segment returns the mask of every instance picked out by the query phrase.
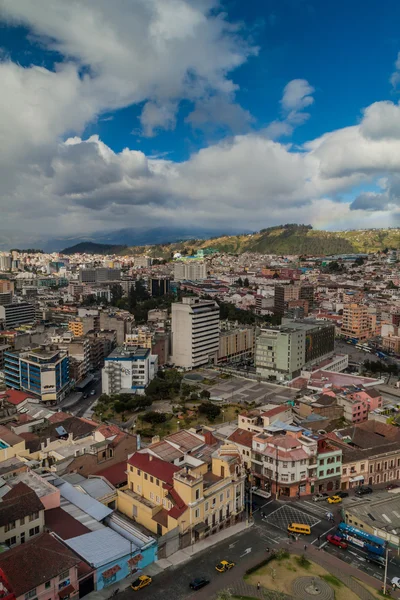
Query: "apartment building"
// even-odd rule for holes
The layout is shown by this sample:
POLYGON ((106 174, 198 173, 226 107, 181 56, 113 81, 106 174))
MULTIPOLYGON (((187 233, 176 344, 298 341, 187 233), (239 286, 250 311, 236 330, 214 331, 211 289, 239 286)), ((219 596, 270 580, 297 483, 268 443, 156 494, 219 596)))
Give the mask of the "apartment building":
POLYGON ((10 547, 24 543, 30 539, 44 531, 44 516, 45 508, 39 498, 33 490, 24 483, 20 482, 11 488, 11 490, 4 495, 0 504, 0 542, 10 547))
POLYGON ((19 303, 11 303, 3 305, 0 305, 0 323, 3 322, 4 328, 11 329, 21 325, 34 323, 35 319, 35 306, 26 302, 19 303))
POLYGON ((253 358, 255 350, 255 330, 252 328, 237 328, 220 332, 219 341, 219 346, 217 354, 216 361, 218 364, 230 362, 240 362, 244 360, 253 358))
POLYGON ((100 330, 115 331, 118 345, 123 345, 125 341, 125 336, 131 332, 134 325, 134 318, 131 314, 127 312, 114 313, 100 312, 99 328, 100 330))
POLYGON ((166 277, 152 277, 149 282, 149 289, 151 293, 151 296, 155 297, 159 297, 168 294, 170 290, 170 278, 166 277))
POLYGON ((279 496, 292 497, 299 497, 313 493, 317 476, 317 440, 305 436, 300 433, 272 436, 263 433, 254 435, 252 442, 252 471, 255 484, 263 489, 279 496))
POLYGON ((305 284, 301 285, 295 284, 289 285, 276 285, 274 291, 274 313, 280 315, 284 315, 287 311, 291 302, 304 301, 298 305, 303 307, 306 313, 313 306, 314 300, 314 286, 305 284))
POLYGON ((344 305, 341 332, 343 335, 360 340, 365 340, 375 334, 375 332, 372 333, 370 323, 370 317, 367 306, 354 303, 348 303, 344 305))
POLYGON ((136 452, 128 461, 128 489, 122 491, 118 490, 118 510, 159 536, 163 536, 174 531, 179 535, 179 547, 188 546, 209 535, 240 520, 244 510, 244 495, 245 471, 236 446, 232 444, 225 444, 212 453, 211 464, 187 455, 178 467, 146 452, 136 452))
POLYGON ((146 348, 122 346, 114 349, 109 356, 104 359, 105 364, 102 370, 102 392, 109 395, 113 394, 117 394, 122 391, 139 394, 144 394, 146 388, 157 372, 158 368, 158 357, 151 354, 151 350, 146 348))
POLYGON ((197 261, 189 261, 185 262, 174 262, 174 281, 193 281, 202 280, 207 278, 207 268, 205 262, 197 261))
POLYGON ((80 320, 75 320, 73 321, 69 321, 68 325, 68 329, 75 337, 79 338, 83 336, 84 335, 84 331, 83 322, 80 320))
POLYGON ((80 269, 79 274, 79 282, 82 283, 97 284, 106 282, 111 281, 119 281, 121 278, 121 270, 112 268, 98 267, 100 268, 92 268, 80 269))
POLYGON ((6 352, 4 356, 5 365, 4 368, 6 385, 11 388, 18 389, 31 393, 32 395, 40 398, 42 402, 48 402, 55 403, 61 400, 66 394, 69 388, 70 381, 69 368, 69 358, 67 352, 51 347, 41 347, 29 351, 13 352, 6 352))
POLYGON ((294 321, 284 320, 283 324, 279 327, 262 330, 256 341, 256 347, 255 362, 258 374, 265 377, 270 377, 279 380, 290 380, 300 375, 301 369, 312 365, 332 355, 334 350, 335 328, 331 323, 310 320, 294 321))
POLYGON ((317 469, 316 476, 315 491, 320 492, 327 492, 340 489, 342 469, 342 450, 332 445, 328 438, 321 438, 317 440, 317 469))
POLYGON ((368 420, 368 416, 369 412, 382 407, 382 395, 376 390, 362 390, 358 390, 353 392, 347 391, 337 395, 337 404, 343 407, 344 412, 343 415, 346 421, 353 423, 360 423, 368 420))
POLYGON ((191 369, 215 361, 219 346, 219 305, 213 300, 202 300, 196 297, 186 297, 179 303, 172 303, 171 339, 172 343, 172 361, 176 366, 191 369))
POLYGON ((125 335, 125 345, 130 346, 138 346, 151 349, 153 341, 153 332, 147 327, 144 326, 133 329, 131 333, 125 335))
POLYGON ((145 255, 139 255, 134 257, 134 264, 135 268, 147 268, 151 266, 151 262, 152 262, 151 258, 145 255))

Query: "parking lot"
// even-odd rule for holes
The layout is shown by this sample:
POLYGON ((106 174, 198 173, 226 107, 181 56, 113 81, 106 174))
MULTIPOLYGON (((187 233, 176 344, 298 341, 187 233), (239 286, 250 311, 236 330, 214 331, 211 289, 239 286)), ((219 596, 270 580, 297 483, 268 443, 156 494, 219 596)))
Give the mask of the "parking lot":
POLYGON ((291 505, 283 505, 263 519, 264 522, 269 524, 286 532, 289 524, 294 523, 299 523, 308 525, 312 527, 320 522, 320 519, 296 508, 291 505))

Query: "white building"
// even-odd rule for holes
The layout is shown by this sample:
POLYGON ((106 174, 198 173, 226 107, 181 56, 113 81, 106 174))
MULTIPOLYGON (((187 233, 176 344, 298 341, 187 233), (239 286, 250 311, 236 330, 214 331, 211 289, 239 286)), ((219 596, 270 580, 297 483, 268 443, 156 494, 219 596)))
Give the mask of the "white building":
POLYGON ((144 394, 146 388, 155 375, 158 369, 158 355, 151 355, 151 350, 147 348, 122 346, 124 347, 117 347, 109 356, 105 358, 105 365, 102 370, 102 392, 109 395, 124 392, 140 394, 144 394))
POLYGON ((194 297, 183 298, 182 303, 173 303, 171 328, 172 334, 172 361, 176 366, 190 369, 214 361, 219 348, 219 306, 214 300, 204 300, 194 297))
POLYGON ((207 270, 205 262, 191 261, 189 262, 176 262, 174 265, 174 277, 175 281, 182 281, 186 280, 193 281, 205 279, 207 278, 207 270))
POLYGON ((12 328, 20 325, 33 323, 35 320, 35 308, 32 304, 24 302, 12 303, 0 306, 0 322, 3 321, 6 328, 12 328))

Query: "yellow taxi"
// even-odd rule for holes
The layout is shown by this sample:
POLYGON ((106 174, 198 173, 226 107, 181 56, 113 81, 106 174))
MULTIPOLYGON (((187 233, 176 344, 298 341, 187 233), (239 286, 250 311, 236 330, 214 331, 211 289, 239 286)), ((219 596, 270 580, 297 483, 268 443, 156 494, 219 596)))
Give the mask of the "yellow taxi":
POLYGON ((135 591, 137 591, 147 586, 152 583, 152 578, 148 576, 144 575, 140 575, 131 585, 131 588, 135 591))
POLYGON ((218 572, 222 573, 229 570, 235 566, 235 563, 230 561, 222 560, 215 567, 218 572))
POLYGON ((331 504, 341 503, 342 502, 342 498, 340 496, 336 495, 329 497, 327 501, 331 504))

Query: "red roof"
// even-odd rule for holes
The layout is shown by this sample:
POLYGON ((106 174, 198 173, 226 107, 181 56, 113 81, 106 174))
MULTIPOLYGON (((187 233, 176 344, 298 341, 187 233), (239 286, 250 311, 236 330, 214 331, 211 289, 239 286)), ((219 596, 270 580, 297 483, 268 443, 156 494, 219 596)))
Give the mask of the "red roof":
POLYGON ((167 512, 172 518, 177 519, 186 511, 187 507, 179 495, 175 490, 173 487, 169 488, 169 493, 175 505, 167 512))
POLYGON ((166 483, 173 484, 173 475, 181 468, 162 460, 148 453, 135 452, 128 461, 128 464, 133 466, 157 478, 166 483))
POLYGON ((109 467, 98 472, 96 472, 96 476, 100 476, 103 477, 113 485, 117 487, 117 486, 127 482, 127 466, 126 461, 122 461, 124 462, 117 463, 109 467))
POLYGON ((271 417, 286 411, 287 409, 288 408, 284 405, 279 405, 281 406, 275 406, 277 407, 268 410, 262 413, 262 416, 271 417))
POLYGON ((32 396, 23 392, 16 390, 12 389, 8 389, 3 393, 0 394, 0 398, 4 399, 8 402, 14 405, 18 405, 24 401, 28 398, 32 397, 32 396))
POLYGON ((47 528, 57 534, 61 539, 66 540, 89 533, 91 530, 60 507, 56 507, 45 511, 45 524, 47 528))
POLYGON ((56 423, 61 422, 71 417, 71 414, 64 412, 60 412, 62 411, 55 413, 51 416, 48 419, 49 422, 53 424, 56 423))
POLYGON ((237 428, 228 438, 228 440, 238 444, 241 445, 245 446, 252 449, 252 445, 253 433, 243 429, 237 428))

